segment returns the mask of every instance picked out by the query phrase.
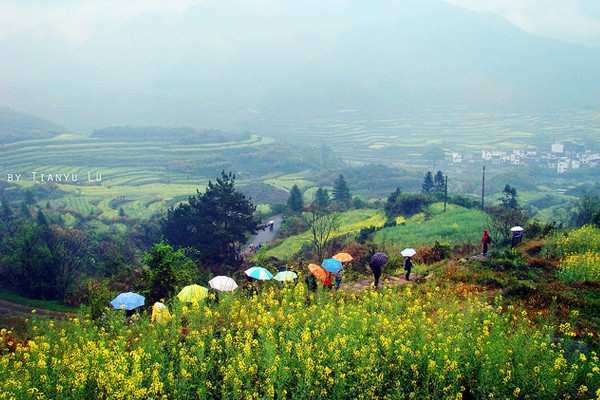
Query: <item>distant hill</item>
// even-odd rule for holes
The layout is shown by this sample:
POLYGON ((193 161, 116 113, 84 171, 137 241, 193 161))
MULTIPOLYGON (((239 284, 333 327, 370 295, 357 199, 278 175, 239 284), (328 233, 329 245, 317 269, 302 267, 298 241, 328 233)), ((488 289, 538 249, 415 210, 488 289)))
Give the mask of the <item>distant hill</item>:
POLYGON ((50 121, 27 114, 15 111, 8 108, 0 108, 0 144, 4 144, 21 141, 41 139, 47 139, 60 134, 69 132, 69 130, 50 121))
POLYGON ((271 136, 268 122, 277 117, 305 118, 336 115, 339 110, 369 110, 406 114, 424 107, 464 105, 467 110, 549 110, 553 107, 592 108, 600 107, 600 50, 528 34, 502 18, 455 7, 438 0, 381 0, 376 2, 323 0, 318 2, 299 0, 282 1, 204 0, 181 14, 161 12, 144 14, 93 34, 76 46, 56 28, 33 31, 0 39, 0 54, 11 54, 0 65, 0 87, 10 83, 11 92, 3 93, 5 104, 22 104, 88 131, 102 126, 129 124, 137 125, 200 126, 228 130, 246 130, 250 121, 264 121, 262 134, 271 136))

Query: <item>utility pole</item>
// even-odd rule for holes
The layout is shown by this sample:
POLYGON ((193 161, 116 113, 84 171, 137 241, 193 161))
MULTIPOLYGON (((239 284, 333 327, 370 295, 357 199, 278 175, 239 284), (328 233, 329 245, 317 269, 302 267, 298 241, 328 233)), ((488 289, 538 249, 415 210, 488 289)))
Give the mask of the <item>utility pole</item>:
POLYGON ((446 174, 445 178, 444 195, 444 207, 443 211, 445 212, 446 211, 447 199, 447 193, 448 181, 448 177, 446 174))
POLYGON ((483 211, 484 207, 485 187, 485 165, 483 165, 482 179, 482 183, 481 202, 481 208, 483 211))

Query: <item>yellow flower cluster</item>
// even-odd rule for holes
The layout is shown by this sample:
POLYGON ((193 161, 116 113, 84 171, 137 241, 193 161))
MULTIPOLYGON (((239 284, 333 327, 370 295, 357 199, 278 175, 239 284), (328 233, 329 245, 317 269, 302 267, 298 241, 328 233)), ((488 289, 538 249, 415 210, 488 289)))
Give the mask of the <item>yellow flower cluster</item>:
POLYGON ((582 254, 575 254, 569 255, 562 261, 558 272, 559 278, 564 281, 600 281, 600 254, 596 251, 588 251, 582 254))
POLYGON ((301 399, 306 398, 371 399, 375 398, 454 399, 469 395, 479 398, 570 398, 574 396, 589 396, 600 392, 600 363, 596 353, 589 351, 574 355, 568 345, 573 329, 568 325, 539 327, 520 309, 489 303, 466 291, 459 293, 427 284, 359 293, 331 292, 308 293, 303 285, 246 297, 243 293, 222 293, 218 302, 184 309, 176 304, 172 304, 174 318, 165 325, 152 325, 146 315, 128 326, 119 311, 111 310, 97 322, 82 316, 66 321, 32 320, 30 328, 36 327, 35 335, 25 342, 10 342, 14 336, 6 330, 0 334, 0 399, 70 398, 75 399, 301 399))

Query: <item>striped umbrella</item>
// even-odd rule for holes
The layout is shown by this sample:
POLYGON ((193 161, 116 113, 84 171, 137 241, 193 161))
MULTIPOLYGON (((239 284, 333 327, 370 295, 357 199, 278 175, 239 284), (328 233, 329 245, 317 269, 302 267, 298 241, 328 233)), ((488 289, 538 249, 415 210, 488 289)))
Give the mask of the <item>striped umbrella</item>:
POLYGON ((267 270, 266 268, 257 266, 254 266, 244 271, 246 275, 252 278, 259 280, 269 280, 273 278, 273 277, 272 273, 267 270))

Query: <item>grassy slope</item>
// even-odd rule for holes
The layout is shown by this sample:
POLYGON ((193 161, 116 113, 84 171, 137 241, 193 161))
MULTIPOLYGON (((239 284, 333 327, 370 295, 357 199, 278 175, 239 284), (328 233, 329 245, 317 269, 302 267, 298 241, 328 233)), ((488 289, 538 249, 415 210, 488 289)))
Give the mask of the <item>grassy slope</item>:
POLYGON ((418 214, 410 218, 403 224, 393 227, 384 228, 375 234, 373 240, 374 244, 383 245, 388 249, 393 248, 399 251, 407 247, 416 247, 420 245, 432 244, 437 240, 441 242, 465 242, 470 241, 475 242, 479 240, 486 221, 485 214, 478 210, 472 210, 453 205, 447 205, 447 211, 443 212, 443 204, 437 203, 430 206, 426 213, 418 214))

